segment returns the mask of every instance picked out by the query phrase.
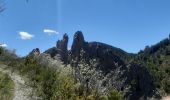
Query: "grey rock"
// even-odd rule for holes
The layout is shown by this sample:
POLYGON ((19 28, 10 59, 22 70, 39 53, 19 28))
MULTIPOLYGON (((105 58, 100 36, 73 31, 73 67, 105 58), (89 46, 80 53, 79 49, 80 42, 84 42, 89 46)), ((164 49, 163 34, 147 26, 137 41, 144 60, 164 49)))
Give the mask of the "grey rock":
POLYGON ((49 49, 44 52, 44 53, 49 54, 52 58, 56 56, 59 52, 59 50, 55 47, 53 47, 49 49))
POLYGON ((89 59, 97 59, 99 61, 98 66, 98 68, 102 70, 102 71, 106 73, 111 72, 109 71, 113 69, 116 68, 116 66, 124 65, 123 58, 124 60, 123 56, 121 59, 121 55, 128 56, 128 55, 129 54, 124 51, 118 48, 116 48, 106 44, 98 42, 86 42, 84 39, 83 33, 81 31, 77 31, 74 36, 72 47, 70 53, 71 51, 71 59, 78 61, 79 61, 83 55, 83 59, 85 59, 87 62, 88 64, 89 59), (83 49, 84 54, 82 55, 81 52, 83 49), (115 65, 116 64, 118 65, 115 65))
POLYGON ((58 40, 56 44, 56 47, 51 48, 45 51, 44 53, 49 54, 52 58, 56 56, 60 58, 61 60, 61 62, 62 60, 65 65, 68 61, 68 49, 67 51, 68 39, 69 39, 67 34, 65 33, 62 40, 58 40))
POLYGON ((68 58, 68 49, 67 51, 68 39, 69 39, 67 34, 65 33, 62 40, 58 40, 57 43, 57 47, 59 55, 60 53, 61 59, 66 65, 68 58))
POLYGON ((40 55, 41 52, 40 52, 39 48, 36 48, 32 50, 29 54, 30 55, 35 56, 40 55))
POLYGON ((81 31, 77 31, 74 36, 73 39, 73 43, 71 49, 71 55, 75 60, 75 57, 79 58, 80 56, 80 51, 85 49, 86 43, 85 44, 83 33, 81 31))

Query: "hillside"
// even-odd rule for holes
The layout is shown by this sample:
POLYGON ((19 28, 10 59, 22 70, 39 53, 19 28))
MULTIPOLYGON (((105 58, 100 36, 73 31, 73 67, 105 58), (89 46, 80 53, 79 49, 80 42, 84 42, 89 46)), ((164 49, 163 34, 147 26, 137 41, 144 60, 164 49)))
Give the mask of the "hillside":
POLYGON ((89 42, 85 41, 82 31, 77 31, 74 36, 71 50, 67 50, 67 48, 69 37, 65 33, 62 39, 57 41, 56 46, 49 49, 42 54, 38 48, 34 49, 25 57, 20 58, 13 52, 9 50, 2 48, 0 50, 0 61, 6 65, 11 67, 11 69, 18 71, 21 75, 28 76, 29 82, 29 86, 35 89, 37 97, 42 98, 46 100, 57 100, 55 99, 64 100, 124 100, 122 99, 131 100, 149 100, 151 99, 158 100, 165 96, 169 95, 170 84, 169 80, 170 74, 169 65, 170 67, 170 39, 168 38, 163 40, 159 43, 150 47, 147 46, 145 50, 141 51, 137 54, 131 54, 124 51, 118 48, 108 45, 104 43, 96 42, 89 42))
MULTIPOLYGON (((94 68, 98 71, 101 71, 105 77, 110 77, 108 78, 113 80, 109 83, 109 84, 117 90, 123 92, 126 99, 132 100, 136 100, 140 98, 146 99, 151 98, 158 98, 160 97, 158 92, 153 84, 153 78, 145 66, 137 63, 133 59, 138 55, 128 53, 118 48, 108 45, 104 43, 96 42, 89 42, 85 41, 83 34, 81 31, 77 31, 74 36, 73 38, 73 42, 71 50, 67 50, 67 46, 69 38, 68 38, 67 34, 64 34, 63 39, 58 41, 55 47, 44 52, 50 55, 54 58, 57 56, 58 57, 66 64, 71 64, 72 67, 79 70, 79 67, 81 67, 82 63, 86 63, 91 67, 89 68, 94 68)), ((82 64, 85 66, 87 65, 82 64)))
POLYGON ((152 75, 154 79, 154 83, 157 89, 159 89, 159 90, 162 95, 166 95, 170 94, 170 38, 166 38, 155 45, 148 47, 150 46, 146 46, 145 50, 139 52, 135 59, 135 61, 139 63, 145 65, 143 66, 147 66, 147 68, 150 72, 152 75))

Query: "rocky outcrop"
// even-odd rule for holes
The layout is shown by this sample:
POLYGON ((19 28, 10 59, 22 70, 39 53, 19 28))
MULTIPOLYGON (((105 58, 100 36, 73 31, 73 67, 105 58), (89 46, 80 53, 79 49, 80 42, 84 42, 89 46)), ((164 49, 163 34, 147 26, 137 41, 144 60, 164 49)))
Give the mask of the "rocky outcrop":
POLYGON ((71 54, 72 58, 75 58, 73 59, 78 58, 80 57, 80 54, 81 50, 85 50, 86 48, 86 43, 84 39, 83 33, 81 31, 77 31, 74 36, 73 39, 73 43, 71 49, 71 54))
POLYGON ((63 39, 62 40, 58 40, 56 44, 56 46, 59 50, 60 49, 64 51, 67 51, 68 39, 69 39, 67 34, 66 33, 63 35, 63 39))
POLYGON ((66 65, 68 58, 68 49, 67 51, 68 39, 69 39, 67 34, 65 33, 62 40, 58 40, 57 43, 57 47, 59 55, 60 53, 61 59, 66 65))
POLYGON ((95 42, 91 42, 89 43, 88 44, 87 53, 88 57, 94 59, 98 59, 99 62, 98 67, 100 69, 104 72, 107 73, 114 69, 118 66, 122 66, 121 65, 123 66, 125 63, 121 57, 119 56, 117 52, 121 52, 117 50, 119 49, 114 47, 113 47, 103 43, 95 42))
POLYGON ((147 70, 146 67, 140 65, 129 61, 129 59, 134 56, 120 49, 103 43, 97 42, 86 42, 84 39, 83 33, 81 31, 77 31, 74 36, 73 39, 73 43, 70 51, 67 50, 68 40, 69 39, 67 35, 68 34, 64 34, 63 39, 57 41, 56 47, 54 47, 44 52, 49 55, 53 58, 58 57, 66 64, 70 64, 76 66, 76 64, 82 60, 83 58, 88 65, 92 59, 96 59, 97 63, 97 70, 100 70, 106 75, 110 74, 112 76, 108 76, 113 79, 111 82, 112 86, 113 86, 118 90, 123 92, 125 96, 126 100, 140 100, 138 99, 147 100, 149 96, 151 99, 153 96, 157 96, 156 99, 160 95, 156 95, 155 88, 153 84, 153 80, 151 76, 147 70))
POLYGON ((73 42, 71 50, 71 57, 74 61, 75 60, 79 61, 80 60, 82 56, 82 52, 81 52, 82 50, 84 54, 83 55, 83 60, 84 58, 87 62, 88 64, 89 59, 97 59, 99 63, 98 64, 98 68, 102 70, 102 71, 106 73, 111 72, 109 71, 115 68, 120 65, 124 65, 124 61, 123 63, 122 59, 119 54, 121 53, 121 55, 126 55, 126 51, 125 53, 124 51, 114 47, 108 45, 103 43, 97 42, 85 42, 83 34, 81 31, 77 31, 74 36, 73 42))
POLYGON ((59 50, 55 47, 53 47, 49 49, 44 52, 44 53, 49 54, 53 59, 58 53, 59 55, 59 50))
POLYGON ((151 76, 145 67, 132 62, 130 63, 128 63, 127 58, 130 58, 129 54, 122 50, 103 43, 97 42, 86 42, 84 39, 84 37, 81 31, 79 31, 75 33, 72 47, 70 53, 71 51, 71 59, 78 62, 83 58, 88 64, 90 59, 95 59, 98 61, 97 66, 97 68, 101 70, 104 74, 112 73, 112 76, 109 77, 114 79, 113 80, 111 83, 117 90, 122 91, 125 93, 125 98, 128 100, 140 100, 138 99, 146 100, 149 98, 153 98, 153 96, 157 96, 157 99, 159 95, 155 95, 155 88, 153 84, 153 80, 151 76), (82 53, 83 50, 83 55, 82 53))
POLYGON ((63 35, 63 39, 62 40, 58 40, 56 44, 56 47, 51 48, 45 51, 44 53, 48 54, 53 58, 56 56, 60 58, 61 60, 61 62, 62 60, 65 65, 68 61, 68 49, 67 51, 68 39, 69 39, 67 34, 66 33, 63 35))
POLYGON ((56 47, 51 48, 45 51, 44 53, 49 54, 53 59, 56 55, 57 56, 66 64, 69 63, 73 60, 78 62, 81 58, 82 56, 87 62, 88 64, 89 59, 96 59, 99 61, 98 66, 98 68, 102 70, 103 72, 107 73, 112 69, 119 65, 124 65, 123 59, 124 61, 125 57, 128 57, 128 53, 118 48, 116 48, 106 44, 98 42, 86 42, 84 39, 83 33, 81 31, 77 31, 74 36, 73 39, 73 43, 70 51, 67 50, 68 40, 69 39, 67 34, 64 34, 63 38, 62 40, 58 40, 56 44, 56 47), (83 51, 83 55, 82 53, 83 51))
POLYGON ((30 55, 35 56, 40 55, 41 52, 40 52, 39 48, 36 48, 32 50, 29 54, 30 55))

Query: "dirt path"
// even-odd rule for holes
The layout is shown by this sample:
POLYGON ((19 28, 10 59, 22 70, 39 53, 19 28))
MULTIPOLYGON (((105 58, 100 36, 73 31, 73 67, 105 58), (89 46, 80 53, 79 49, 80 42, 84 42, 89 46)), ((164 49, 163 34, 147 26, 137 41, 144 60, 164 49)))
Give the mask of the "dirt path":
POLYGON ((13 100, 38 100, 36 98, 32 96, 32 88, 26 85, 26 83, 23 78, 23 77, 16 73, 17 72, 13 72, 8 68, 6 68, 8 67, 4 65, 0 65, 0 71, 3 71, 1 72, 6 73, 10 76, 13 81, 15 85, 14 90, 14 96, 13 100))

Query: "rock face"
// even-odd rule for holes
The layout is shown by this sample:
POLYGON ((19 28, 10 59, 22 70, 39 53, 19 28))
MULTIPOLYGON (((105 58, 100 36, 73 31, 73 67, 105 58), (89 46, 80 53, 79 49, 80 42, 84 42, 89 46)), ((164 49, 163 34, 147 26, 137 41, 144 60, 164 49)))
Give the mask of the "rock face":
POLYGON ((40 54, 40 52, 39 48, 36 48, 34 49, 28 54, 31 55, 35 56, 40 54))
POLYGON ((44 52, 44 53, 49 54, 53 59, 58 53, 59 55, 59 50, 55 47, 53 47, 49 49, 44 52))
POLYGON ((73 39, 73 43, 71 49, 71 55, 74 59, 75 57, 79 58, 80 54, 80 51, 85 49, 86 45, 86 43, 84 39, 83 33, 81 31, 77 31, 74 36, 73 39))
POLYGON ((82 55, 81 56, 81 51, 85 52, 84 53, 83 57, 87 62, 90 59, 97 59, 99 61, 98 66, 98 68, 102 70, 103 72, 107 73, 112 69, 116 68, 116 66, 120 65, 124 65, 124 63, 120 57, 119 57, 117 52, 121 53, 119 52, 121 51, 123 56, 124 55, 127 54, 124 51, 119 50, 119 49, 108 45, 103 43, 95 42, 85 42, 84 37, 81 31, 79 31, 75 33, 73 42, 71 50, 71 58, 78 61, 80 60, 82 55))
POLYGON ((100 69, 106 73, 107 73, 114 69, 118 66, 119 66, 123 65, 122 66, 126 63, 122 61, 124 60, 117 54, 117 53, 119 49, 116 48, 103 43, 95 42, 92 42, 88 43, 88 48, 86 49, 88 54, 87 54, 89 58, 98 59, 99 63, 98 65, 99 69, 100 69))
POLYGON ((63 39, 62 40, 58 40, 56 46, 57 48, 63 50, 63 51, 67 51, 68 39, 69 39, 67 34, 66 33, 63 35, 63 39))
POLYGON ((62 40, 58 40, 57 43, 57 47, 59 55, 60 53, 61 59, 66 65, 68 58, 68 49, 67 51, 68 39, 69 39, 67 34, 65 33, 62 40))
POLYGON ((56 56, 58 56, 63 62, 65 65, 68 61, 68 49, 67 51, 68 39, 69 39, 67 34, 65 33, 62 40, 58 40, 56 44, 56 47, 51 48, 45 51, 44 53, 49 54, 52 58, 56 56))

